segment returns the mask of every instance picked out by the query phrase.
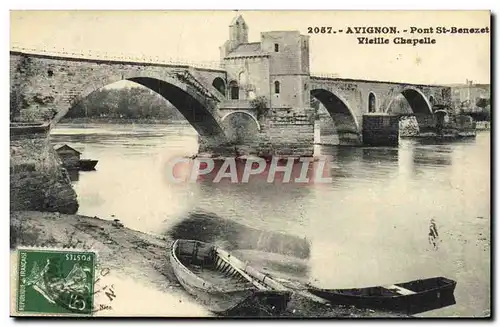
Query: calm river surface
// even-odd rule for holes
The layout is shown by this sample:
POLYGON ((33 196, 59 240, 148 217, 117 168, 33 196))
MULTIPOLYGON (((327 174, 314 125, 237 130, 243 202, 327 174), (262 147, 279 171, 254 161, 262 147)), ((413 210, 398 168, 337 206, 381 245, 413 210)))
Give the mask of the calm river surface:
POLYGON ((442 144, 420 144, 414 141, 402 140, 399 148, 372 148, 316 147, 316 153, 331 156, 333 161, 329 169, 333 183, 308 185, 253 183, 246 184, 214 183, 194 183, 172 184, 167 177, 167 161, 177 156, 195 154, 197 149, 197 136, 192 127, 181 125, 60 125, 52 133, 52 143, 66 143, 82 152, 82 158, 99 159, 96 171, 80 173, 73 178, 80 205, 79 214, 109 219, 118 218, 129 228, 160 234, 194 210, 203 210, 259 229, 281 231, 310 239, 309 280, 319 287, 358 287, 389 284, 433 276, 446 276, 459 282, 455 292, 457 305, 424 313, 419 316, 484 316, 490 309, 490 132, 480 132, 475 140, 442 144), (435 220, 439 236, 438 249, 431 247, 428 237, 431 218, 435 220))

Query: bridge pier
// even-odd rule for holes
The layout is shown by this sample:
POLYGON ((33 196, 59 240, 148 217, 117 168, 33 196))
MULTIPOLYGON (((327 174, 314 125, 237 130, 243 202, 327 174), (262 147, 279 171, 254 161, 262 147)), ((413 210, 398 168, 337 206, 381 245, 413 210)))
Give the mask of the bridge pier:
POLYGON ((251 155, 263 157, 276 156, 313 156, 314 148, 314 125, 313 110, 296 108, 294 109, 273 109, 258 119, 258 130, 248 125, 244 126, 240 120, 231 121, 226 119, 224 122, 224 129, 227 134, 225 139, 217 136, 199 136, 199 153, 214 156, 234 156, 251 155))
POLYGON ((364 114, 363 117, 362 129, 363 145, 372 146, 397 146, 399 143, 399 116, 382 113, 375 113, 371 114, 364 114))
POLYGON ((312 108, 277 108, 267 109, 264 113, 258 114, 256 109, 252 108, 248 101, 242 101, 233 107, 231 101, 227 101, 219 108, 224 132, 224 138, 213 136, 199 136, 199 150, 200 154, 215 156, 242 156, 247 155, 263 157, 276 156, 312 156, 314 151, 314 113, 312 108))
POLYGON ((311 108, 292 108, 290 109, 272 109, 266 116, 264 120, 260 146, 260 155, 297 156, 313 156, 314 150, 314 110, 311 108))

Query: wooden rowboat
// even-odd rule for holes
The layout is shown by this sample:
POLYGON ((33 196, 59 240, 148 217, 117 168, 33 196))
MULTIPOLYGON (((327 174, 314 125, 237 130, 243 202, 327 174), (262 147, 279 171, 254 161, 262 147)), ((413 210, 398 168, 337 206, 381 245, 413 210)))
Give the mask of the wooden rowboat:
POLYGON ((386 286, 371 287, 356 289, 322 289, 310 286, 308 287, 308 291, 335 304, 347 304, 365 308, 379 309, 387 311, 398 312, 411 315, 448 306, 455 304, 454 291, 457 282, 444 277, 434 277, 386 286))
POLYGON ((79 166, 80 170, 88 171, 92 170, 96 170, 95 169, 96 164, 97 166, 98 160, 82 159, 81 159, 79 161, 79 166))
POLYGON ((214 313, 226 316, 236 316, 249 315, 253 316, 272 315, 278 315, 285 310, 291 295, 289 290, 272 288, 267 283, 245 272, 240 261, 234 258, 227 252, 211 244, 194 240, 185 240, 179 239, 172 244, 169 254, 174 273, 182 286, 201 303, 214 313))

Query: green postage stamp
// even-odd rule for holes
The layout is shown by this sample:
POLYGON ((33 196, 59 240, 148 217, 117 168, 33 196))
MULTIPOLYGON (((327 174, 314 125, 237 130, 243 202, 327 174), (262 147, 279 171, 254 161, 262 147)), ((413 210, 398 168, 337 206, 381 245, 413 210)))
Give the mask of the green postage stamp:
POLYGON ((17 287, 16 308, 19 313, 91 315, 93 307, 93 300, 96 258, 96 254, 85 250, 79 251, 71 249, 63 250, 35 249, 18 249, 17 287))

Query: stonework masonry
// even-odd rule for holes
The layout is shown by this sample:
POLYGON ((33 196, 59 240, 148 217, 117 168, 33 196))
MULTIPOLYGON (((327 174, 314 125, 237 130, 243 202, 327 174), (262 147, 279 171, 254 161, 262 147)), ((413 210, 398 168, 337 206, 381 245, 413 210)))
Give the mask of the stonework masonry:
POLYGON ((49 141, 48 128, 43 132, 32 132, 13 134, 12 131, 18 131, 24 129, 23 127, 11 127, 10 156, 10 211, 25 210, 58 212, 72 214, 76 213, 78 209, 77 195, 73 189, 67 172, 62 166, 61 161, 49 141))

